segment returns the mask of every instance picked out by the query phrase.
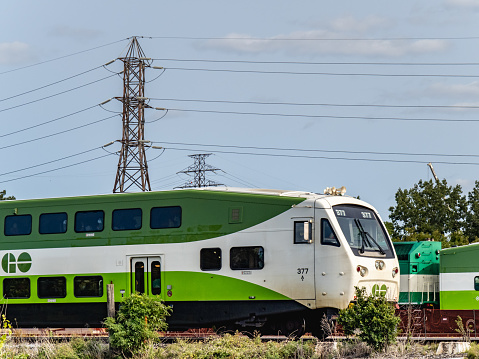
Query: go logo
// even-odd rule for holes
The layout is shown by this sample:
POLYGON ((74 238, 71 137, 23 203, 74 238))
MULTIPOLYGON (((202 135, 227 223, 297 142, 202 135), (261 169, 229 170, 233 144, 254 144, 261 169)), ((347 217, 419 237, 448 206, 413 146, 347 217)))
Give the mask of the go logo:
POLYGON ((26 273, 31 268, 32 262, 31 256, 28 253, 24 252, 19 255, 17 260, 12 253, 8 253, 3 256, 2 261, 2 269, 7 273, 16 273, 18 268, 19 272, 26 273))
POLYGON ((387 292, 387 286, 384 284, 380 286, 378 284, 374 284, 372 288, 372 295, 375 296, 379 297, 380 296, 386 296, 387 292))

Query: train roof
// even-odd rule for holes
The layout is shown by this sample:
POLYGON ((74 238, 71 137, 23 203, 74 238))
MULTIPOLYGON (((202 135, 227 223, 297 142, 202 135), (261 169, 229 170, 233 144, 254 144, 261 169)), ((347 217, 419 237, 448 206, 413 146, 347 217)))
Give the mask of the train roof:
POLYGON ((477 260, 479 256, 479 243, 473 243, 468 245, 458 247, 454 247, 443 249, 440 253, 441 264, 440 269, 441 273, 468 272, 474 272, 479 271, 479 264, 477 260))

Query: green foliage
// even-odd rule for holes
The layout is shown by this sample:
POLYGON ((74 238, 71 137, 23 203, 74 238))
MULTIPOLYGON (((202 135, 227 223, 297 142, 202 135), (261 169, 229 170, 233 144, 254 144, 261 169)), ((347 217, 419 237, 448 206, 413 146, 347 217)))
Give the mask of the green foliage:
POLYGON ((476 181, 474 189, 467 196, 463 195, 461 186, 448 186, 446 180, 438 182, 432 180, 426 181, 420 180, 413 188, 404 190, 400 189, 395 194, 396 205, 389 208, 392 227, 392 236, 394 241, 416 241, 432 239, 436 241, 442 241, 442 248, 464 245, 472 242, 479 241, 479 181, 476 181))
POLYGON ((467 352, 467 359, 479 359, 479 344, 472 342, 470 348, 467 352))
POLYGON ((315 347, 315 343, 311 342, 296 341, 274 342, 276 341, 262 342, 259 337, 252 339, 237 333, 235 335, 227 334, 219 338, 214 338, 201 342, 194 342, 180 341, 164 347, 159 347, 155 354, 150 352, 148 357, 155 358, 224 358, 247 359, 258 359, 262 358, 281 359, 293 358, 302 359, 310 358, 314 357, 315 347))
POLYGON ((6 190, 2 190, 4 191, 0 191, 0 200, 15 200, 15 197, 13 196, 6 196, 6 190))
POLYGON ((357 335, 361 341, 365 342, 375 350, 382 350, 395 341, 397 334, 400 318, 395 315, 395 310, 392 304, 387 302, 385 296, 366 296, 366 289, 356 287, 356 303, 348 308, 340 311, 339 315, 338 322, 343 328, 344 332, 347 336, 357 335))
POLYGON ((12 332, 11 328, 12 328, 10 321, 6 318, 5 314, 1 314, 0 330, 1 328, 3 333, 4 334, 0 335, 0 352, 2 351, 6 343, 11 336, 12 332))
POLYGON ((158 336, 157 331, 167 330, 166 316, 170 315, 171 308, 165 305, 159 297, 151 298, 144 294, 135 293, 125 299, 121 304, 115 318, 107 318, 104 323, 109 332, 110 338, 110 343, 111 347, 126 356, 130 356, 140 349, 144 348, 146 344, 154 339, 158 336))

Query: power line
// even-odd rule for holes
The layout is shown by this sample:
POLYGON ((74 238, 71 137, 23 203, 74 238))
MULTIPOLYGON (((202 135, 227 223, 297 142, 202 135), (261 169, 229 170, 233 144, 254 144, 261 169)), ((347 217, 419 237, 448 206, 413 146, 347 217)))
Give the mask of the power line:
POLYGON ((478 40, 479 36, 455 37, 393 37, 371 38, 300 38, 286 38, 276 37, 270 38, 248 37, 202 37, 180 36, 154 36, 146 38, 153 39, 166 39, 189 40, 223 40, 227 41, 232 40, 267 41, 391 41, 414 40, 478 40))
POLYGON ((120 42, 128 40, 128 38, 127 38, 102 45, 70 54, 61 56, 47 60, 21 67, 6 71, 2 72, 0 72, 0 76, 1 75, 17 71, 36 66, 51 62, 70 57, 84 53, 115 44, 119 43, 120 42))
POLYGON ((173 142, 155 141, 151 143, 157 143, 169 145, 178 145, 193 146, 212 147, 225 148, 262 150, 285 151, 310 152, 333 153, 358 154, 388 155, 413 156, 424 156, 431 157, 429 156, 448 157, 471 157, 478 158, 479 155, 467 154, 449 154, 427 153, 418 153, 396 152, 361 151, 332 150, 316 149, 307 149, 289 148, 267 147, 249 146, 227 145, 207 144, 191 143, 173 142))
MULTIPOLYGON (((413 163, 424 164, 429 161, 409 160, 380 159, 364 158, 357 158, 337 157, 315 156, 284 154, 259 153, 247 152, 231 151, 215 150, 211 150, 212 153, 234 154, 241 155, 263 156, 272 157, 300 158, 311 159, 339 160, 356 161, 377 162, 400 163, 413 163)), ((437 161, 433 161, 436 163, 451 165, 470 165, 479 166, 479 162, 457 162, 437 161)), ((188 151, 192 151, 192 149, 169 147, 166 148, 170 150, 188 151)))
POLYGON ((106 65, 101 65, 86 71, 68 77, 40 87, 18 94, 8 97, 1 99, 0 98, 0 102, 1 102, 14 98, 30 93, 49 87, 71 79, 85 74, 91 72, 104 66, 106 65))
POLYGON ((167 108, 169 109, 160 109, 163 110, 184 112, 207 113, 224 114, 243 115, 266 116, 286 117, 317 118, 346 119, 380 120, 403 121, 410 121, 417 122, 421 121, 438 122, 479 122, 479 119, 456 119, 434 118, 414 118, 392 117, 381 117, 359 116, 348 116, 326 115, 314 115, 296 114, 274 113, 247 112, 231 111, 207 110, 189 109, 167 108))
POLYGON ((202 59, 188 59, 166 58, 154 58, 151 60, 160 61, 185 62, 219 63, 230 63, 253 64, 282 64, 305 65, 352 65, 393 66, 475 66, 479 65, 479 62, 461 62, 463 63, 455 62, 449 63, 427 62, 317 62, 295 61, 266 61, 244 60, 224 60, 202 59))
POLYGON ((33 139, 21 142, 18 142, 13 144, 0 147, 0 150, 17 146, 29 143, 48 138, 62 134, 76 130, 82 128, 95 124, 99 123, 117 116, 117 114, 95 121, 82 125, 65 130, 51 134, 33 139))
POLYGON ((400 105, 378 104, 344 104, 322 103, 305 103, 283 102, 275 102, 253 101, 244 101, 222 100, 187 99, 159 98, 148 98, 151 100, 165 101, 184 102, 213 103, 238 104, 270 105, 304 106, 313 106, 346 107, 366 107, 389 108, 442 108, 465 109, 479 109, 479 106, 465 105, 400 105))
POLYGON ((7 108, 3 109, 0 109, 0 112, 4 112, 10 110, 24 106, 41 101, 61 95, 81 88, 88 86, 107 79, 111 78, 111 77, 119 75, 121 72, 120 73, 116 73, 100 79, 81 85, 61 92, 54 94, 38 99, 21 104, 7 108))
POLYGON ((322 72, 306 72, 284 71, 276 71, 254 70, 245 70, 223 69, 194 68, 176 67, 163 67, 167 70, 195 71, 212 72, 244 73, 265 74, 278 74, 301 75, 310 75, 333 76, 358 76, 381 77, 441 77, 464 78, 479 78, 479 75, 472 75, 450 74, 392 74, 370 73, 344 73, 322 72))

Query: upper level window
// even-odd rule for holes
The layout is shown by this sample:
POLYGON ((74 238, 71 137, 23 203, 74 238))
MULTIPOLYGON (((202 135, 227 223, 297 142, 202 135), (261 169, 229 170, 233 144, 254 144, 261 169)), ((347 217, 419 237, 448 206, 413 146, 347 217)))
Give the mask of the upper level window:
POLYGON ((340 246, 339 240, 338 240, 336 235, 328 219, 322 219, 321 222, 321 244, 325 245, 340 246))
POLYGON ((67 213, 47 213, 45 214, 41 214, 39 220, 39 234, 48 234, 65 233, 67 229, 67 213))
POLYGON ((138 208, 136 209, 122 209, 114 210, 112 214, 112 229, 116 231, 127 230, 139 230, 142 226, 142 210, 138 208))
POLYGON ((102 231, 104 228, 104 211, 85 211, 83 212, 77 212, 75 215, 75 232, 93 232, 102 231))
POLYGON ((177 206, 172 207, 156 207, 151 209, 150 218, 150 226, 152 229, 171 228, 177 228, 181 226, 181 218, 182 214, 181 207, 177 206))
POLYGON ((304 220, 306 221, 295 221, 294 224, 294 243, 296 244, 307 243, 311 243, 312 241, 312 223, 308 220, 304 220))
POLYGON ((253 247, 234 247, 230 249, 230 265, 231 269, 235 270, 258 269, 263 269, 264 265, 264 251, 263 247, 259 246, 253 247))
POLYGON ((211 270, 220 270, 222 266, 221 253, 221 248, 203 248, 200 252, 200 267, 202 271, 211 270))
POLYGON ((37 283, 37 293, 39 298, 62 298, 66 297, 66 277, 39 277, 37 283))
POLYGON ((25 235, 30 235, 32 228, 32 219, 31 215, 13 215, 5 217, 4 233, 6 236, 25 235))
POLYGON ((3 281, 3 298, 19 299, 23 299, 30 298, 30 278, 5 278, 3 281))

